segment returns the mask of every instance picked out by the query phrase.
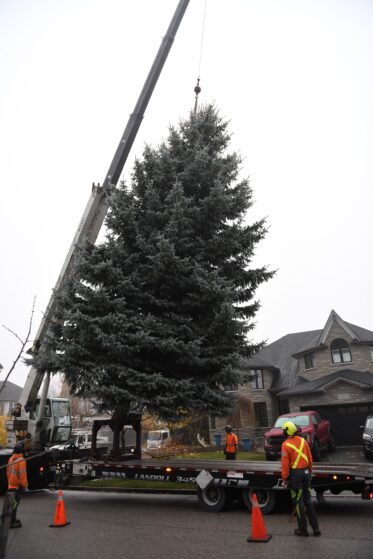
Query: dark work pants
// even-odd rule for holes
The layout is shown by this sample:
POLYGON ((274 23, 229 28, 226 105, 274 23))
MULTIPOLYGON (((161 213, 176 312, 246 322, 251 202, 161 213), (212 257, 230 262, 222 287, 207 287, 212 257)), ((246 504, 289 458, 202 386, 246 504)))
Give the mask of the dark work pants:
POLYGON ((307 517, 314 532, 319 529, 318 521, 314 507, 311 498, 311 477, 308 469, 290 469, 290 487, 291 495, 298 522, 299 529, 303 531, 307 531, 307 517))
POLYGON ((22 492, 23 492, 22 488, 18 488, 16 489, 11 489, 8 491, 14 494, 14 496, 12 509, 11 522, 12 523, 16 522, 17 511, 21 498, 22 492))
POLYGON ((236 460, 236 453, 230 453, 226 452, 225 455, 225 459, 228 460, 236 460))

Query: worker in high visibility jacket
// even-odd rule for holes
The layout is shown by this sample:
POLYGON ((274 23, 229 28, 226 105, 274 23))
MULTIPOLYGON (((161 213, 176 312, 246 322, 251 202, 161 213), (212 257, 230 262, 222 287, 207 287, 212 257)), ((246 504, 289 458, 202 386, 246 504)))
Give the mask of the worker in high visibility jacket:
POLYGON ((20 502, 22 493, 26 491, 28 484, 27 478, 26 463, 24 459, 23 452, 24 448, 22 443, 17 443, 14 448, 13 453, 8 462, 7 470, 8 486, 8 491, 14 493, 14 496, 10 528, 18 528, 22 526, 21 522, 16 518, 17 514, 17 510, 20 502))
POLYGON ((226 460, 236 460, 236 457, 238 445, 238 439, 237 435, 233 433, 232 428, 229 424, 225 428, 226 432, 226 436, 225 449, 224 451, 226 460))
POLYGON ((292 421, 286 421, 282 427, 284 434, 287 438, 282 444, 281 453, 282 479, 285 486, 289 484, 292 499, 299 527, 295 530, 295 534, 299 536, 308 536, 307 523, 307 516, 315 537, 321 534, 315 510, 311 500, 312 455, 307 441, 302 437, 297 435, 299 429, 292 421))

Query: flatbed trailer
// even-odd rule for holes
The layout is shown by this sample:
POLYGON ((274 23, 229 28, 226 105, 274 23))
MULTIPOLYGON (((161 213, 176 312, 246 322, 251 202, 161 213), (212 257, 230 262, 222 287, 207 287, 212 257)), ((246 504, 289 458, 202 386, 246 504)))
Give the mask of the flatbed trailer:
MULTIPOLYGON (((281 484, 281 466, 280 462, 177 459, 173 460, 151 459, 134 459, 117 462, 94 460, 70 460, 57 463, 57 478, 68 484, 74 483, 78 480, 107 479, 116 478, 132 480, 174 482, 197 486, 198 504, 204 511, 219 512, 234 498, 242 497, 246 506, 251 510, 253 493, 255 493, 263 514, 271 513, 278 499, 289 494, 289 490, 281 484)), ((325 465, 315 464, 312 473, 312 486, 319 501, 323 500, 323 494, 328 491, 335 495, 345 491, 350 491, 364 499, 373 499, 373 464, 331 464, 325 465)))

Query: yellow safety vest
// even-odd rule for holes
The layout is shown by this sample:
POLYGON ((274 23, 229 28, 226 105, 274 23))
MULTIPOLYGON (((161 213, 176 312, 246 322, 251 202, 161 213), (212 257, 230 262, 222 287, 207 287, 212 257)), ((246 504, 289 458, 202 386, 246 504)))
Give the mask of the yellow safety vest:
POLYGON ((307 455, 303 453, 303 449, 305 442, 305 441, 302 437, 299 449, 298 447, 297 447, 293 444, 289 442, 286 443, 286 446, 291 448, 295 451, 297 455, 296 458, 291 466, 291 468, 296 469, 301 458, 305 461, 308 466, 309 462, 307 455))

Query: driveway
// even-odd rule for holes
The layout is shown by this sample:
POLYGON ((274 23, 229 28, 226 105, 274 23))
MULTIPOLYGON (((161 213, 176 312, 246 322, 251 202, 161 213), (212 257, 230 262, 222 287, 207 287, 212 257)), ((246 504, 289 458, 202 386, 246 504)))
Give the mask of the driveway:
POLYGON ((352 447, 337 447, 336 452, 332 453, 328 452, 326 453, 322 453, 322 462, 327 463, 336 463, 340 464, 357 463, 373 463, 370 461, 366 460, 362 447, 358 446, 352 447))
MULTIPOLYGON (((372 461, 368 461, 365 457, 361 446, 357 446, 349 447, 337 447, 337 451, 333 453, 329 452, 322 452, 322 462, 325 463, 345 464, 354 463, 373 463, 372 461)), ((264 451, 262 460, 265 460, 264 451)))

